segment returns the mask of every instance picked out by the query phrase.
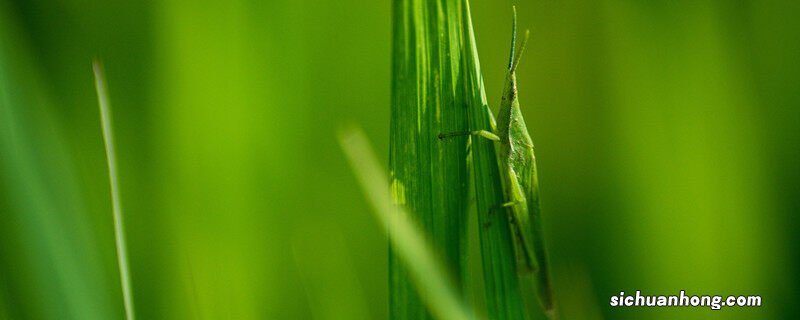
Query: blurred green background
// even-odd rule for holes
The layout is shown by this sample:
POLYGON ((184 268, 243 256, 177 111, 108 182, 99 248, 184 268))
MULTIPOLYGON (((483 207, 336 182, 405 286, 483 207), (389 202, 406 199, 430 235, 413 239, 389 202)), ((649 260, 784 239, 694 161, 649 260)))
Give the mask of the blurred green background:
MULTIPOLYGON (((368 1, 0 0, 0 319, 120 319, 124 316, 117 270, 105 158, 91 70, 93 56, 105 63, 111 97, 137 315, 142 319, 379 319, 387 317, 387 240, 373 220, 334 138, 337 127, 352 122, 364 128, 385 160, 388 153, 391 39, 390 1, 368 1)), ((800 1, 517 1, 521 28, 532 28, 532 41, 519 71, 521 102, 537 147, 546 228, 558 296, 565 319, 710 319, 800 319, 799 264, 800 150, 800 1), (609 308, 609 296, 636 290, 649 294, 763 295, 763 307, 714 310, 704 308, 609 308)), ((509 44, 511 1, 472 0, 472 14, 490 102, 499 101, 509 44)))

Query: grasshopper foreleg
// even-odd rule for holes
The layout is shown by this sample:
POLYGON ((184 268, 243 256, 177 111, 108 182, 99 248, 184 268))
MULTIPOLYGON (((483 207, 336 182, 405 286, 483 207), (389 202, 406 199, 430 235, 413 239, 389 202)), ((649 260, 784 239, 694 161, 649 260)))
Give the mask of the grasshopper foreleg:
POLYGON ((510 208, 518 205, 522 205, 523 201, 518 200, 516 201, 511 201, 500 204, 495 206, 491 208, 490 213, 492 213, 496 210, 500 210, 510 208))
POLYGON ((438 134, 438 139, 443 140, 446 138, 461 136, 469 135, 474 136, 478 136, 494 141, 500 141, 499 136, 492 132, 487 130, 476 130, 472 131, 463 131, 459 132, 441 133, 438 134))

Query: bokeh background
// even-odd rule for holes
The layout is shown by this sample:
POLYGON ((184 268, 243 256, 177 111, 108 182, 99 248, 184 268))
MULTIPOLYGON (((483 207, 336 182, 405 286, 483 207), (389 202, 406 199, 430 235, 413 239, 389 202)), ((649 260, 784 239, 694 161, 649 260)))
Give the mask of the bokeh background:
MULTIPOLYGON (((387 241, 374 221, 336 142, 335 130, 346 123, 364 127, 384 161, 388 156, 391 38, 390 1, 186 0, 104 1, 76 0, 0 0, 0 319, 120 319, 124 316, 117 270, 105 159, 90 61, 98 56, 105 64, 112 103, 137 315, 142 319, 376 319, 387 318, 387 241)), ((537 148, 546 228, 562 315, 571 319, 799 319, 799 266, 800 152, 800 1, 524 1, 517 2, 521 27, 532 29, 532 40, 519 72, 521 99, 537 148), (609 296, 636 290, 649 294, 763 295, 763 307, 714 310, 705 308, 613 309, 608 306, 609 296)), ((490 101, 499 101, 509 44, 511 1, 471 0, 479 52, 490 101)))

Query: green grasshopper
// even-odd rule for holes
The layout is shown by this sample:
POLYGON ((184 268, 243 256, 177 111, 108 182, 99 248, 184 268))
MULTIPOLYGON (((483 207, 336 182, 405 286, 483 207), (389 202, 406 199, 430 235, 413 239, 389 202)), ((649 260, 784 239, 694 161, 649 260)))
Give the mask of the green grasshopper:
POLYGON ((439 134, 439 139, 457 136, 470 135, 482 137, 498 142, 497 157, 507 203, 502 204, 497 208, 508 210, 514 245, 518 271, 521 278, 534 278, 539 301, 550 319, 555 319, 555 307, 541 223, 538 179, 533 144, 521 112, 517 92, 516 74, 515 73, 529 36, 529 31, 526 30, 525 38, 518 53, 515 56, 516 38, 516 9, 514 11, 511 53, 498 118, 497 126, 493 131, 483 130, 439 134))

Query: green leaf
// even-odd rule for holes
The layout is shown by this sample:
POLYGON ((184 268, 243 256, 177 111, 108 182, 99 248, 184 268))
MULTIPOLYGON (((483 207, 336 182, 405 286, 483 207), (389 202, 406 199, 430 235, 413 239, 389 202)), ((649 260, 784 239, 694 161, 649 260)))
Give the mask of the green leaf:
MULTIPOLYGON (((495 143, 486 139, 471 139, 471 157, 474 175, 478 218, 480 226, 480 238, 484 277, 487 309, 491 319, 526 319, 526 311, 517 275, 512 237, 507 218, 504 214, 491 214, 492 209, 505 202, 502 181, 495 151, 495 143)), ((462 62, 466 71, 465 87, 470 96, 467 100, 469 125, 470 130, 494 128, 494 120, 489 109, 484 89, 468 4, 467 5, 463 23, 467 26, 466 45, 468 53, 464 55, 462 62)))
MULTIPOLYGON (((469 178, 467 158, 466 138, 442 143, 436 136, 442 132, 466 130, 467 121, 461 57, 464 52, 462 20, 464 8, 461 0, 395 0, 394 7, 392 101, 390 139, 390 178, 395 201, 406 206, 432 241, 448 269, 457 276, 457 287, 463 288, 466 260, 466 230, 469 178)), ((409 279, 408 271, 397 259, 392 248, 390 255, 390 319, 426 319, 430 317, 409 279)))

